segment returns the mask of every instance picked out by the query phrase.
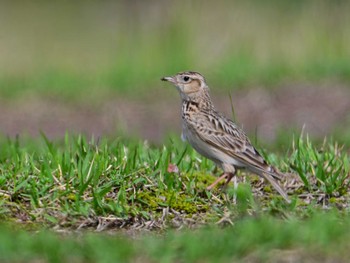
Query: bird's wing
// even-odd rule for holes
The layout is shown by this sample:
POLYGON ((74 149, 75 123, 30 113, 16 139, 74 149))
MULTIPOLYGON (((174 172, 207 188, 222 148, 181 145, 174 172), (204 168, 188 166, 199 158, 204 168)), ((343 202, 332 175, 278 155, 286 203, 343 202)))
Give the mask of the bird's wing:
POLYGON ((205 124, 203 123, 204 119, 203 118, 192 120, 190 125, 193 125, 192 133, 194 131, 199 138, 215 148, 230 156, 234 159, 240 162, 244 166, 253 170, 268 174, 281 180, 281 175, 273 167, 268 165, 264 159, 255 148, 254 148, 245 134, 235 123, 221 115, 216 113, 214 114, 205 114, 205 124))
POLYGON ((197 136, 208 144, 217 149, 230 156, 241 163, 247 168, 269 181, 273 186, 289 204, 291 202, 288 196, 281 187, 273 178, 280 179, 283 175, 275 170, 272 166, 269 166, 263 158, 251 144, 248 138, 242 130, 234 123, 230 120, 217 114, 210 115, 206 114, 201 118, 193 120, 190 123, 192 132, 195 132, 197 136), (207 119, 206 123, 203 119, 207 119))

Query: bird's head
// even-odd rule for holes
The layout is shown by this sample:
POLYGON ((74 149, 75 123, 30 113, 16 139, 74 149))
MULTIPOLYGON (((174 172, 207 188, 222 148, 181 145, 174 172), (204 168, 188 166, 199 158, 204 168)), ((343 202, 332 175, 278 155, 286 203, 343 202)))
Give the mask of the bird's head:
POLYGON ((180 93, 181 97, 186 100, 195 98, 200 96, 204 93, 208 93, 208 87, 205 81, 205 79, 201 74, 197 72, 188 71, 186 72, 182 72, 175 74, 177 75, 166 77, 164 77, 160 80, 164 81, 167 81, 173 84, 177 88, 180 93))

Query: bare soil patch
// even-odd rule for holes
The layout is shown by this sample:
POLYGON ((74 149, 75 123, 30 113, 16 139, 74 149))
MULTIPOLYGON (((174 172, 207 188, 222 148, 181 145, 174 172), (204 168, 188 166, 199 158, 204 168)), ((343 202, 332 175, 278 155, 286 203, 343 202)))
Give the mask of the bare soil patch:
MULTIPOLYGON (((151 94, 142 99, 123 98, 122 96, 116 96, 100 103, 92 105, 81 103, 76 104, 51 98, 34 97, 24 98, 13 101, 0 101, 0 133, 11 137, 20 134, 24 134, 36 137, 42 131, 50 138, 62 137, 66 132, 81 133, 95 137, 107 135, 118 136, 118 131, 122 131, 131 136, 136 136, 159 143, 170 132, 180 133, 181 128, 180 119, 180 99, 175 90, 157 94, 151 94)), ((290 129, 301 130, 304 125, 307 132, 314 136, 321 138, 328 135, 334 131, 335 127, 349 127, 350 119, 350 88, 345 85, 327 83, 318 86, 309 84, 291 84, 282 86, 273 90, 268 90, 258 87, 247 90, 233 92, 232 95, 236 118, 240 124, 249 133, 257 132, 260 139, 273 140, 280 129, 290 129)), ((232 116, 229 95, 211 91, 216 107, 230 117, 232 116)))

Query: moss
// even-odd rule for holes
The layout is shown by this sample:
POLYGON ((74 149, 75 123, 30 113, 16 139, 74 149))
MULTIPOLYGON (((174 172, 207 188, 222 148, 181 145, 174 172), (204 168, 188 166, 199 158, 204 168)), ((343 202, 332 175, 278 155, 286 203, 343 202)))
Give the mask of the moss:
POLYGON ((152 192, 139 192, 137 198, 137 199, 142 205, 147 207, 151 209, 152 210, 154 210, 159 207, 160 203, 162 202, 161 198, 158 197, 154 195, 151 195, 152 192))
POLYGON ((140 204, 144 207, 142 208, 147 208, 151 211, 155 211, 161 207, 165 207, 167 206, 177 211, 191 215, 195 213, 200 212, 206 211, 210 208, 208 205, 195 201, 185 194, 179 194, 178 192, 170 191, 172 192, 162 191, 157 192, 142 192, 138 193, 138 197, 137 199, 140 204))
POLYGON ((67 195, 67 200, 74 201, 76 201, 76 195, 72 193, 67 195))
POLYGON ((251 184, 255 184, 260 183, 260 177, 258 176, 253 175, 249 176, 249 179, 251 184))
POLYGON ((337 203, 338 202, 337 198, 333 197, 332 196, 329 200, 330 203, 337 203))
POLYGON ((296 206, 299 207, 304 207, 310 205, 308 203, 301 199, 297 199, 297 201, 296 206))
POLYGON ((206 211, 210 208, 207 204, 203 204, 199 202, 195 201, 184 194, 180 194, 176 192, 167 192, 163 194, 166 198, 167 205, 177 211, 189 214, 192 214, 200 212, 206 211))
POLYGON ((266 185, 265 187, 264 185, 263 191, 267 193, 272 193, 272 189, 270 185, 266 185))
POLYGON ((293 193, 295 195, 299 195, 305 192, 306 191, 302 188, 297 188, 299 189, 295 189, 293 193))
POLYGON ((341 196, 346 195, 348 191, 347 188, 343 187, 339 189, 339 193, 341 196))
POLYGON ((10 200, 11 198, 11 196, 10 195, 6 195, 2 194, 1 196, 0 194, 0 201, 6 200, 10 200))
MULTIPOLYGON (((189 179, 194 178, 196 183, 195 186, 198 189, 205 189, 216 180, 216 177, 210 174, 206 173, 199 172, 195 172, 193 173, 188 175, 189 179)), ((224 183, 220 183, 218 185, 222 184, 224 183)))

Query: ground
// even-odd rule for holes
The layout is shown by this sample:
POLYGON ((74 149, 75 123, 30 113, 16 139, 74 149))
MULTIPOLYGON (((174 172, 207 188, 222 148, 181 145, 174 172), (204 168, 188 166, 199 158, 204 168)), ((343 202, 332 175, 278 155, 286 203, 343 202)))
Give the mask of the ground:
MULTIPOLYGON (((79 103, 68 102, 57 98, 24 97, 13 101, 4 100, 0 104, 0 132, 12 137, 18 134, 26 134, 32 136, 37 136, 41 130, 50 138, 62 137, 66 132, 83 133, 89 136, 93 135, 97 137, 105 135, 114 136, 119 132, 155 142, 159 142, 172 131, 180 133, 180 99, 176 91, 167 86, 167 91, 159 95, 159 100, 154 100, 154 92, 141 98, 132 98, 121 95, 112 96, 100 103, 83 102, 79 103)), ((272 90, 256 87, 241 91, 232 91, 232 97, 236 118, 248 133, 253 134, 257 133, 259 139, 275 140, 279 131, 287 128, 299 133, 303 128, 314 137, 322 138, 331 134, 335 131, 335 127, 342 127, 349 126, 350 98, 350 90, 346 85, 328 82, 319 85, 299 84, 286 84, 272 90)), ((216 106, 228 116, 232 118, 231 104, 229 94, 212 89, 211 93, 216 106)))

